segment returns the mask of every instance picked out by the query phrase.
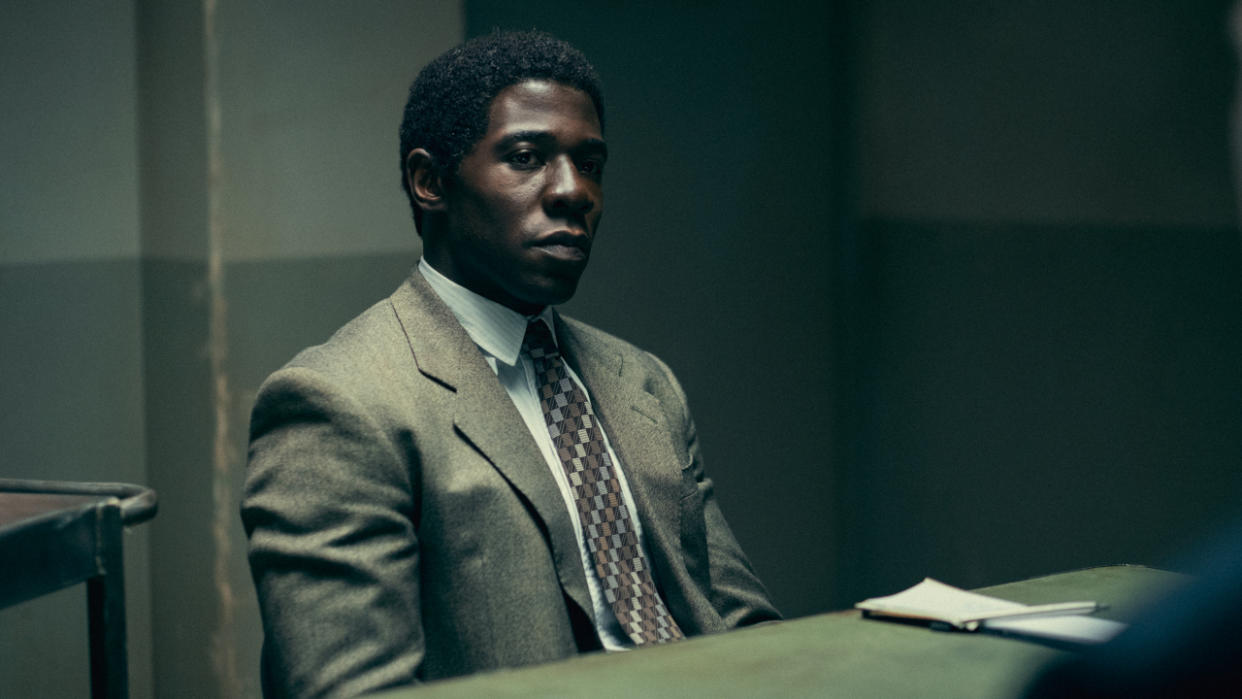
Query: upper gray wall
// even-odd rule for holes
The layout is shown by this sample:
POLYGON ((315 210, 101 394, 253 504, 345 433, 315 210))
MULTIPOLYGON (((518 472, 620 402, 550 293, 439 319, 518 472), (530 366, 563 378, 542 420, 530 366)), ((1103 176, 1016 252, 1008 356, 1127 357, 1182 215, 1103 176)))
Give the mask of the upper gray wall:
POLYGON ((253 260, 294 257, 322 257, 402 252, 417 260, 418 240, 401 185, 397 133, 408 88, 418 68, 458 41, 462 33, 462 11, 458 2, 388 0, 361 5, 322 0, 298 3, 221 3, 219 15, 219 107, 222 121, 220 198, 224 251, 227 260, 253 260))
POLYGON ((137 257, 139 250, 137 178, 135 39, 132 2, 78 3, 60 0, 45 2, 24 1, 0 3, 0 124, 0 162, 5 172, 0 189, 0 264, 137 257))
MULTIPOLYGON (((55 480, 146 482, 141 326, 141 295, 134 8, 133 2, 81 3, 54 0, 0 3, 0 393, 8 405, 0 414, 0 477, 55 480)), ((84 696, 89 692, 84 584, 0 611, 0 696, 84 696)), ((151 696, 151 626, 147 559, 149 530, 145 526, 125 538, 131 688, 135 697, 151 696)), ((20 574, 0 564, 0 575, 20 574)))
POLYGON ((1225 46, 1227 1, 1049 3, 1042 0, 926 2, 913 0, 858 3, 858 127, 863 157, 858 158, 862 214, 887 218, 1179 226, 1233 227, 1236 221, 1228 158, 1229 78, 1234 67, 1225 46))

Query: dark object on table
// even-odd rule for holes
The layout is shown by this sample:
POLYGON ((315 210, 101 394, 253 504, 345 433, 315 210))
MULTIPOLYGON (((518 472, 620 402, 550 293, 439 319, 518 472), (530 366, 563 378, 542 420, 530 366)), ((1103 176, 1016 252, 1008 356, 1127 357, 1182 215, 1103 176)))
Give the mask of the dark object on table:
POLYGON ((1052 664, 1041 671, 1027 691, 1028 699, 1053 697, 1172 697, 1237 696, 1242 680, 1242 526, 1235 526, 1198 555, 1196 564, 1188 567, 1192 580, 1154 603, 1127 631, 1097 649, 1052 664))

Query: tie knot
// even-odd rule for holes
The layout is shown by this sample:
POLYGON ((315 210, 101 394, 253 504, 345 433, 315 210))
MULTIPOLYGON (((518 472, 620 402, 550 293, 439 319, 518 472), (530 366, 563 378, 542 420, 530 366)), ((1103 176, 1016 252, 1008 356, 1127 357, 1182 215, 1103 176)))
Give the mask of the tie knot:
POLYGON ((533 360, 558 355, 558 349, 546 324, 540 320, 535 320, 528 324, 523 343, 523 348, 533 360))

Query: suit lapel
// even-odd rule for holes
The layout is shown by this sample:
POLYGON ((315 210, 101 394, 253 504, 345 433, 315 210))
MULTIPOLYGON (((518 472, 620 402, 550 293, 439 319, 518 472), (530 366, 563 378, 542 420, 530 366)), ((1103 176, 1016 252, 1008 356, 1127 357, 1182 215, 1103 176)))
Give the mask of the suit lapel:
POLYGON ((638 366, 627 365, 622 355, 613 348, 576 329, 557 315, 557 337, 562 352, 586 384, 594 409, 599 416, 612 446, 617 453, 636 505, 649 550, 659 568, 678 559, 680 550, 678 535, 680 523, 678 500, 680 493, 680 465, 659 400, 644 389, 642 372, 638 366))
POLYGON ((594 622, 594 614, 572 524, 563 499, 546 463, 520 415, 477 347, 447 307, 416 270, 409 280, 392 295, 391 301, 404 330, 420 372, 455 391, 454 423, 461 437, 479 451, 529 504, 547 535, 562 588, 594 622))

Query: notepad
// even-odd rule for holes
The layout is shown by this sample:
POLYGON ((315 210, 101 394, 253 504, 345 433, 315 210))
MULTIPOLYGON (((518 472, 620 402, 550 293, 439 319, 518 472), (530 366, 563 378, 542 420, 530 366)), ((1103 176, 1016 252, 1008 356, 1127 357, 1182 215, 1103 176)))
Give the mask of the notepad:
POLYGON ((1038 605, 1027 605, 967 591, 926 577, 921 583, 893 595, 868 599, 855 605, 867 617, 918 620, 966 631, 986 630, 1009 635, 1031 636, 1072 643, 1095 644, 1108 640, 1125 628, 1126 624, 1082 615, 1096 611, 1101 606, 1091 600, 1038 605))

